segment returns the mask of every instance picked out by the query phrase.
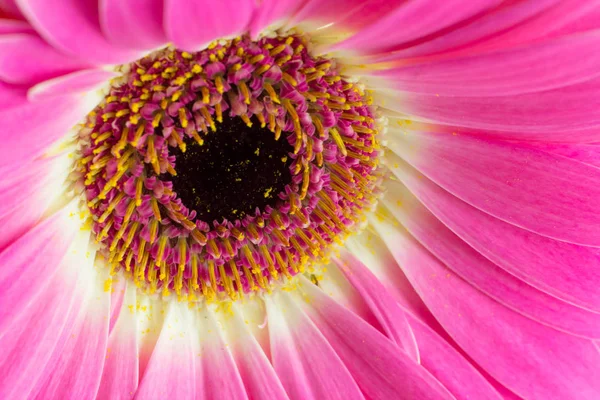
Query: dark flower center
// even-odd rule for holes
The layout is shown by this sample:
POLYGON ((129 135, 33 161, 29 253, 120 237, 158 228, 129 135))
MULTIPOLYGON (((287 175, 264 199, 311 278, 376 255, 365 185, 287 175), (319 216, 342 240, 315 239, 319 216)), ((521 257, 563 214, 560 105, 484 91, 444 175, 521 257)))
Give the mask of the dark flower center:
POLYGON ((165 48, 124 67, 124 77, 114 81, 108 95, 89 115, 79 135, 81 147, 78 163, 80 183, 90 214, 90 225, 113 274, 120 271, 148 293, 176 294, 179 299, 237 299, 256 291, 269 291, 273 283, 324 264, 334 243, 343 242, 378 196, 378 128, 369 95, 358 85, 343 79, 334 60, 312 56, 307 48, 311 45, 303 36, 264 37, 255 41, 247 37, 211 44, 206 50, 191 53, 165 48))
POLYGON ((223 122, 217 124, 217 132, 205 136, 203 146, 191 140, 184 154, 179 148, 171 151, 176 158, 176 167, 177 175, 171 178, 175 192, 187 207, 197 212, 197 218, 206 222, 240 219, 258 209, 263 210, 268 206, 274 207, 281 200, 278 196, 291 181, 290 167, 292 160, 289 155, 294 149, 283 139, 275 140, 272 132, 255 122, 249 128, 241 118, 223 115, 223 122))

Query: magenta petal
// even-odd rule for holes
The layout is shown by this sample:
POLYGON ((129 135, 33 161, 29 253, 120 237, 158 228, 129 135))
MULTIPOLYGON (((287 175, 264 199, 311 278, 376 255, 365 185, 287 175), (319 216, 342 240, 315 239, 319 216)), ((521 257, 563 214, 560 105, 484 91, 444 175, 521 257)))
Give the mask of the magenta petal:
POLYGON ((388 105, 398 111, 415 116, 429 121, 475 129, 509 131, 538 132, 556 132, 575 131, 600 127, 600 79, 597 78, 586 82, 542 92, 500 97, 476 96, 450 96, 430 94, 404 93, 400 95, 402 102, 388 105))
POLYGON ((81 97, 64 96, 26 104, 6 110, 0 110, 0 119, 2 123, 2 131, 0 131, 0 138, 3 144, 0 148, 0 168, 10 165, 17 165, 41 155, 49 146, 67 134, 71 128, 81 120, 89 110, 81 97))
POLYGON ((272 363, 290 399, 310 399, 314 400, 343 398, 348 399, 365 399, 343 361, 336 355, 335 351, 306 315, 290 300, 287 294, 279 294, 272 298, 267 298, 265 302, 267 307, 270 346, 272 363))
POLYGON ((104 34, 110 40, 117 46, 134 49, 151 50, 157 48, 166 43, 167 40, 163 30, 163 0, 100 0, 100 20, 104 34))
POLYGON ((199 50, 214 40, 224 38, 236 36, 246 31, 254 9, 254 0, 222 0, 218 1, 206 0, 165 0, 165 30, 168 37, 177 47, 188 50, 199 50))
POLYGON ((360 31, 355 35, 335 46, 336 49, 345 49, 362 53, 371 54, 395 50, 405 44, 429 35, 493 7, 499 4, 501 0, 474 0, 467 2, 460 0, 448 0, 441 2, 437 0, 416 0, 407 2, 401 6, 384 15, 375 23, 360 31))
POLYGON ((26 103, 27 99, 26 95, 27 91, 27 87, 20 85, 14 85, 5 83, 0 80, 0 108, 5 110, 11 108, 16 107, 25 103, 26 103))
POLYGON ((600 168, 600 144, 531 144, 535 147, 554 154, 558 154, 566 157, 571 158, 590 165, 600 168))
POLYGON ((260 5, 255 11, 253 16, 249 24, 249 29, 248 29, 253 36, 260 34, 262 30, 274 24, 276 26, 283 23, 293 15, 305 2, 304 0, 263 0, 260 5))
POLYGON ((202 380, 201 369, 201 360, 198 356, 197 334, 194 330, 190 314, 174 301, 167 306, 165 324, 160 331, 160 335, 152 352, 147 366, 140 379, 139 386, 135 396, 139 399, 149 399, 154 398, 165 399, 169 398, 176 399, 189 399, 200 398, 202 380), (175 327, 182 327, 177 332, 175 327))
POLYGON ((591 50, 600 47, 600 34, 590 33, 565 38, 561 38, 517 48, 478 55, 460 57, 420 63, 380 71, 376 74, 387 78, 397 90, 437 95, 460 96, 503 96, 554 89, 585 81, 600 74, 600 55, 591 50), (565 58, 571 62, 565 63, 565 58))
POLYGON ((62 260, 73 239, 77 228, 76 224, 65 224, 64 221, 68 219, 68 210, 64 209, 46 220, 21 237, 0 253, 0 302, 2 306, 0 310, 0 335, 7 333, 9 328, 22 309, 33 300, 36 295, 47 287, 51 278, 59 268, 62 260), (40 276, 46 278, 40 280, 40 276))
POLYGON ((449 399, 454 398, 439 382, 388 339, 347 309, 337 303, 307 279, 303 277, 301 289, 308 297, 297 300, 304 310, 344 363, 367 398, 396 399, 449 399))
POLYGON ((51 278, 46 290, 35 298, 35 302, 22 313, 10 333, 0 336, 0 346, 3 352, 3 356, 0 360, 0 398, 11 399, 28 398, 37 381, 46 377, 48 373, 45 369, 55 351, 61 351, 68 339, 71 327, 81 306, 75 292, 76 280, 66 281, 62 275, 51 278))
POLYGON ((289 399, 270 361, 242 318, 238 308, 231 317, 225 320, 229 323, 226 330, 230 335, 232 343, 232 354, 234 358, 246 391, 250 399, 263 399, 284 400, 289 399))
POLYGON ((425 175, 451 193, 474 206, 509 223, 552 238, 582 245, 600 246, 600 169, 570 159, 516 144, 469 137, 420 132, 412 135, 395 135, 390 140, 390 148, 403 157, 425 175))
POLYGON ((123 49, 113 45, 104 37, 99 24, 98 5, 96 0, 62 0, 58 2, 49 2, 45 0, 16 0, 27 18, 40 34, 43 37, 57 48, 80 59, 101 64, 120 64, 129 62, 139 58, 143 55, 138 52, 123 49))
POLYGON ((36 35, 22 34, 0 35, 0 79, 10 83, 21 84, 32 84, 64 74, 85 68, 86 63, 74 59, 57 51, 36 35))
POLYGON ((107 351, 103 368, 101 381, 97 395, 97 399, 124 399, 131 398, 138 386, 138 348, 139 344, 138 333, 138 318, 137 311, 128 307, 136 303, 136 286, 126 285, 124 297, 120 307, 119 316, 108 338, 107 351))
POLYGON ((116 72, 103 70, 93 69, 79 71, 64 75, 38 84, 30 89, 28 93, 29 100, 34 101, 39 101, 48 98, 73 94, 79 94, 98 89, 104 85, 107 85, 109 80, 117 76, 116 72))
POLYGON ((340 270, 349 281, 365 300, 388 336, 412 358, 415 362, 419 363, 419 351, 417 347, 413 333, 403 312, 394 298, 390 295, 382 284, 363 264, 350 253, 344 253, 341 260, 337 259, 335 261, 340 270))
POLYGON ((499 400, 503 398, 496 391, 490 383, 478 372, 474 366, 445 340, 423 322, 408 314, 407 316, 422 354, 421 365, 429 371, 435 377, 458 399, 494 399, 499 400))
MULTIPOLYGON (((450 269, 463 279, 499 302, 532 319, 566 332, 590 338, 600 338, 600 314, 589 311, 565 302, 536 289, 500 268, 481 255, 448 229, 400 185, 390 185, 390 196, 403 204, 399 208, 390 201, 385 201, 392 213, 413 236, 426 248, 450 269)), ((511 248, 505 248, 505 252, 510 252, 511 248)), ((501 241, 501 236, 495 239, 501 241)))
POLYGON ((505 307, 473 287, 444 266, 418 243, 401 230, 386 224, 384 239, 394 254, 398 262, 433 313, 450 335, 476 362, 501 383, 522 397, 534 399, 597 399, 600 392, 600 382, 598 369, 600 354, 591 341, 563 333, 535 322, 505 307))
POLYGON ((0 10, 0 35, 9 34, 34 33, 35 33, 34 29, 32 28, 30 24, 25 21, 12 19, 4 19, 2 16, 0 10))
POLYGON ((573 304, 596 311, 600 311, 600 250, 596 248, 583 247, 550 239, 508 224, 465 203, 418 174, 395 169, 396 175, 429 210, 463 240, 497 265, 518 278, 543 291, 573 304))
MULTIPOLYGON (((90 297, 81 311, 77 321, 64 348, 60 352, 56 352, 50 362, 45 382, 40 386, 36 399, 71 399, 75 400, 87 398, 94 398, 98 390, 107 349, 109 304, 110 294, 102 289, 96 291, 94 298, 90 297)), ((104 283, 97 277, 93 277, 93 285, 102 287, 104 283)))
MULTIPOLYGON (((559 3, 565 3, 564 9, 570 11, 574 9, 581 8, 582 2, 578 0, 538 0, 534 2, 526 0, 506 2, 482 15, 441 34, 434 37, 393 53, 384 54, 376 59, 380 61, 390 61, 413 57, 425 57, 429 55, 444 55, 453 51, 460 52, 461 48, 471 50, 476 43, 486 42, 486 39, 498 37, 500 33, 510 31, 516 27, 523 26, 528 26, 528 22, 542 14, 547 10, 552 10, 559 3)), ((561 15, 554 19, 560 21, 571 17, 572 13, 563 11, 561 15)))

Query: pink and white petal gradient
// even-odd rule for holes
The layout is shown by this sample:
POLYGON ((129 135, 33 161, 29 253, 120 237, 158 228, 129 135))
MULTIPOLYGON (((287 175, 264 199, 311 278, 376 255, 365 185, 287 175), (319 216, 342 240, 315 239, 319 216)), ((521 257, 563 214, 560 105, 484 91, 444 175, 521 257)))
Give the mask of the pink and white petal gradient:
POLYGON ((600 249, 600 57, 600 3, 590 0, 489 0, 459 1, 421 0, 226 0, 0 0, 0 304, 0 399, 105 398, 245 398, 518 399, 600 398, 600 249), (199 50, 215 39, 296 26, 313 33, 319 52, 332 51, 364 80, 388 118, 385 162, 396 182, 388 181, 380 207, 368 217, 368 232, 350 241, 317 287, 302 276, 291 291, 276 291, 225 311, 215 307, 191 308, 186 304, 149 298, 122 277, 109 277, 106 267, 94 263, 95 248, 81 225, 78 209, 65 208, 65 180, 72 162, 55 145, 72 137, 72 129, 99 100, 95 92, 115 76, 113 66, 130 62, 169 43, 186 50, 199 50))

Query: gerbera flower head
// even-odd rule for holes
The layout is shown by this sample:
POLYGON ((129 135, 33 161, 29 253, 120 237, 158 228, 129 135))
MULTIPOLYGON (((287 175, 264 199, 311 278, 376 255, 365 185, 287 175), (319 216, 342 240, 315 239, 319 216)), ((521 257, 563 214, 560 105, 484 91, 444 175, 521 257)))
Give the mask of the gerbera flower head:
POLYGON ((598 6, 592 1, 335 1, 71 0, 0 0, 0 264, 0 399, 40 398, 399 399, 598 398, 600 356, 596 341, 600 336, 600 224, 598 100, 598 6))

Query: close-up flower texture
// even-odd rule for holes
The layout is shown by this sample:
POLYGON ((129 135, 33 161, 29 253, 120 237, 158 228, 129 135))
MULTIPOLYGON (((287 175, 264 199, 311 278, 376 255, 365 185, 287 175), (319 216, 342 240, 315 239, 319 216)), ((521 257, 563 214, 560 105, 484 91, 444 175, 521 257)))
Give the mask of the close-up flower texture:
POLYGON ((510 399, 600 399, 600 1, 585 0, 0 0, 0 399, 216 399, 325 399, 510 399))

